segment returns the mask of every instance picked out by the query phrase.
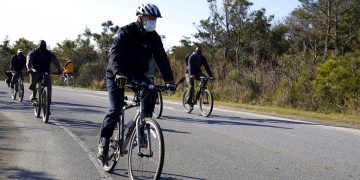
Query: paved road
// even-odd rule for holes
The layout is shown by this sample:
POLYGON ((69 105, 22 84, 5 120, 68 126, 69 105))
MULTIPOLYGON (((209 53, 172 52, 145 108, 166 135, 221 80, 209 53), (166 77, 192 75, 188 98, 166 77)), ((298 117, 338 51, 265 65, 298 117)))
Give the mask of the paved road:
MULTIPOLYGON (((314 123, 243 112, 239 112, 221 109, 215 109, 212 116, 206 118, 199 116, 200 112, 196 110, 191 114, 184 113, 179 103, 166 101, 163 117, 159 122, 164 131, 166 150, 165 165, 163 170, 162 179, 265 179, 360 179, 360 131, 358 130, 326 126, 314 123)), ((34 117, 28 97, 29 91, 25 94, 25 102, 20 103, 11 100, 4 83, 0 83, 0 179, 127 179, 126 158, 116 166, 114 173, 108 174, 101 171, 95 159, 100 124, 107 110, 108 105, 106 92, 82 90, 55 87, 53 95, 52 115, 48 124, 44 124, 41 120, 34 117)), ((128 118, 133 116, 130 112, 128 118)))

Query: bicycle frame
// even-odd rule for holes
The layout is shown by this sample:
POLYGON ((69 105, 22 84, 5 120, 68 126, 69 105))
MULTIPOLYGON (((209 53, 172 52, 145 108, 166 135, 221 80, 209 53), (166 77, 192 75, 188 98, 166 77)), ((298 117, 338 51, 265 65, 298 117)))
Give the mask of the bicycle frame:
POLYGON ((197 85, 200 86, 199 90, 197 91, 195 96, 193 104, 197 104, 197 101, 199 101, 200 96, 202 92, 206 89, 207 89, 207 78, 203 76, 201 76, 200 79, 200 83, 197 85))
MULTIPOLYGON (((130 136, 136 128, 137 136, 137 142, 140 142, 140 129, 139 131, 140 126, 144 121, 145 118, 144 113, 144 103, 142 99, 147 95, 148 91, 146 88, 141 88, 143 89, 137 92, 136 91, 133 101, 133 103, 129 104, 128 105, 125 101, 125 104, 122 110, 122 115, 120 119, 120 121, 118 121, 119 125, 119 142, 118 142, 120 146, 120 156, 124 156, 126 153, 126 149, 128 145, 130 138, 130 136), (127 129, 124 127, 124 121, 125 111, 129 109, 136 108, 134 107, 138 107, 137 111, 134 117, 135 122, 133 122, 132 126, 129 127, 126 136, 123 132, 127 129), (135 127, 133 126, 135 123, 135 127)), ((141 155, 141 149, 139 145, 138 148, 139 155, 141 155)), ((149 149, 151 149, 151 142, 149 142, 149 149)), ((127 97, 125 97, 125 100, 127 100, 127 97)))

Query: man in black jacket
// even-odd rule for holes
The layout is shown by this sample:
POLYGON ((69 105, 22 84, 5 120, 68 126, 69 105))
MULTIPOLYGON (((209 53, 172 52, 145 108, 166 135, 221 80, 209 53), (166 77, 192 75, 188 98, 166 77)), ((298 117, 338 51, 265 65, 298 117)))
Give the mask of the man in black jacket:
MULTIPOLYGON (((163 47, 160 37, 155 30, 157 18, 161 18, 160 12, 156 5, 150 4, 143 4, 137 9, 136 14, 138 18, 137 21, 129 24, 120 28, 115 37, 111 48, 109 61, 106 72, 107 84, 108 89, 110 106, 101 127, 100 140, 98 149, 99 151, 97 156, 99 160, 103 161, 107 156, 109 144, 109 140, 115 128, 121 114, 121 110, 124 104, 124 85, 127 79, 139 80, 148 84, 153 84, 145 75, 149 68, 149 61, 153 55, 155 61, 163 76, 165 83, 169 90, 175 91, 174 79, 168 58, 163 47)), ((144 100, 144 113, 146 117, 151 117, 154 109, 157 96, 157 92, 151 92, 144 100)))
POLYGON ((30 52, 27 59, 27 63, 26 65, 28 70, 31 70, 30 77, 30 84, 29 89, 32 90, 32 95, 30 96, 30 100, 35 100, 36 98, 36 84, 40 79, 42 77, 42 73, 48 72, 48 75, 46 80, 49 84, 48 88, 49 92, 50 101, 51 103, 51 95, 52 89, 50 71, 51 63, 52 61, 55 65, 57 69, 57 73, 61 75, 62 71, 60 65, 54 52, 49 51, 47 48, 46 42, 44 40, 40 40, 38 44, 38 48, 35 49, 30 52))
POLYGON ((215 79, 213 74, 210 68, 206 58, 202 55, 202 48, 201 46, 197 46, 196 50, 188 57, 188 59, 185 77, 188 85, 188 90, 186 96, 186 101, 188 105, 189 105, 192 110, 193 106, 192 101, 194 94, 194 79, 199 80, 200 80, 200 76, 204 76, 204 75, 201 70, 201 66, 205 66, 204 67, 210 77, 210 81, 215 79))
POLYGON ((18 49, 17 54, 13 55, 10 62, 10 68, 13 73, 14 73, 12 77, 10 85, 12 89, 13 87, 14 89, 14 84, 16 79, 20 76, 23 81, 23 71, 25 67, 26 63, 26 58, 23 54, 23 50, 22 49, 18 49))

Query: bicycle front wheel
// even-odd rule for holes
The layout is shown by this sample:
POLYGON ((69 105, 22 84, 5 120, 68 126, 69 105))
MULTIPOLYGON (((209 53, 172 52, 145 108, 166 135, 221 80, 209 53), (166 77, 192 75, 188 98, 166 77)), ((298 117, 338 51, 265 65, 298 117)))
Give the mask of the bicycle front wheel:
POLYGON ((15 86, 18 86, 15 84, 14 83, 14 88, 10 89, 11 90, 12 100, 15 100, 16 98, 17 92, 17 88, 15 88, 15 86))
POLYGON ((144 142, 138 143, 137 140, 137 133, 135 129, 131 136, 128 153, 128 166, 129 178, 133 180, 134 179, 159 179, 162 171, 164 160, 165 151, 164 142, 162 131, 158 123, 154 119, 146 118, 145 121, 143 137, 140 139, 146 139, 145 143, 148 143, 144 147, 144 142), (141 147, 139 147, 139 143, 141 147))
POLYGON ((24 93, 24 85, 22 81, 19 82, 18 95, 18 101, 21 102, 23 101, 24 93))
POLYGON ((42 92, 40 97, 41 101, 40 105, 42 110, 42 118, 44 123, 48 123, 50 110, 50 105, 49 92, 47 87, 46 87, 42 89, 42 92))
POLYGON ((39 118, 40 117, 41 109, 41 95, 42 91, 40 89, 39 91, 37 86, 37 90, 38 97, 37 99, 33 101, 33 108, 35 116, 35 117, 39 118))
POLYGON ((205 89, 201 94, 199 99, 200 103, 200 108, 202 116, 208 117, 211 113, 213 109, 213 97, 211 93, 208 89, 205 89))
POLYGON ((158 94, 157 100, 156 101, 154 110, 153 115, 155 118, 159 119, 161 117, 163 109, 163 100, 161 92, 156 93, 158 94))

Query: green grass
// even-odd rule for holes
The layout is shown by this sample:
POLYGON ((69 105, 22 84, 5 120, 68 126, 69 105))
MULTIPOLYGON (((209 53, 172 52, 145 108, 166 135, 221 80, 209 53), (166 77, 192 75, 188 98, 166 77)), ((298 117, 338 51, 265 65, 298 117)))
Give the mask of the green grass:
MULTIPOLYGON (((360 116, 343 114, 329 113, 329 114, 314 112, 295 109, 285 108, 274 106, 264 106, 254 105, 235 103, 231 103, 215 101, 214 103, 214 107, 228 109, 245 111, 277 116, 291 118, 295 119, 308 121, 320 123, 328 125, 346 127, 360 129, 360 116)), ((181 102, 181 98, 174 96, 164 96, 164 99, 176 101, 181 102)))

